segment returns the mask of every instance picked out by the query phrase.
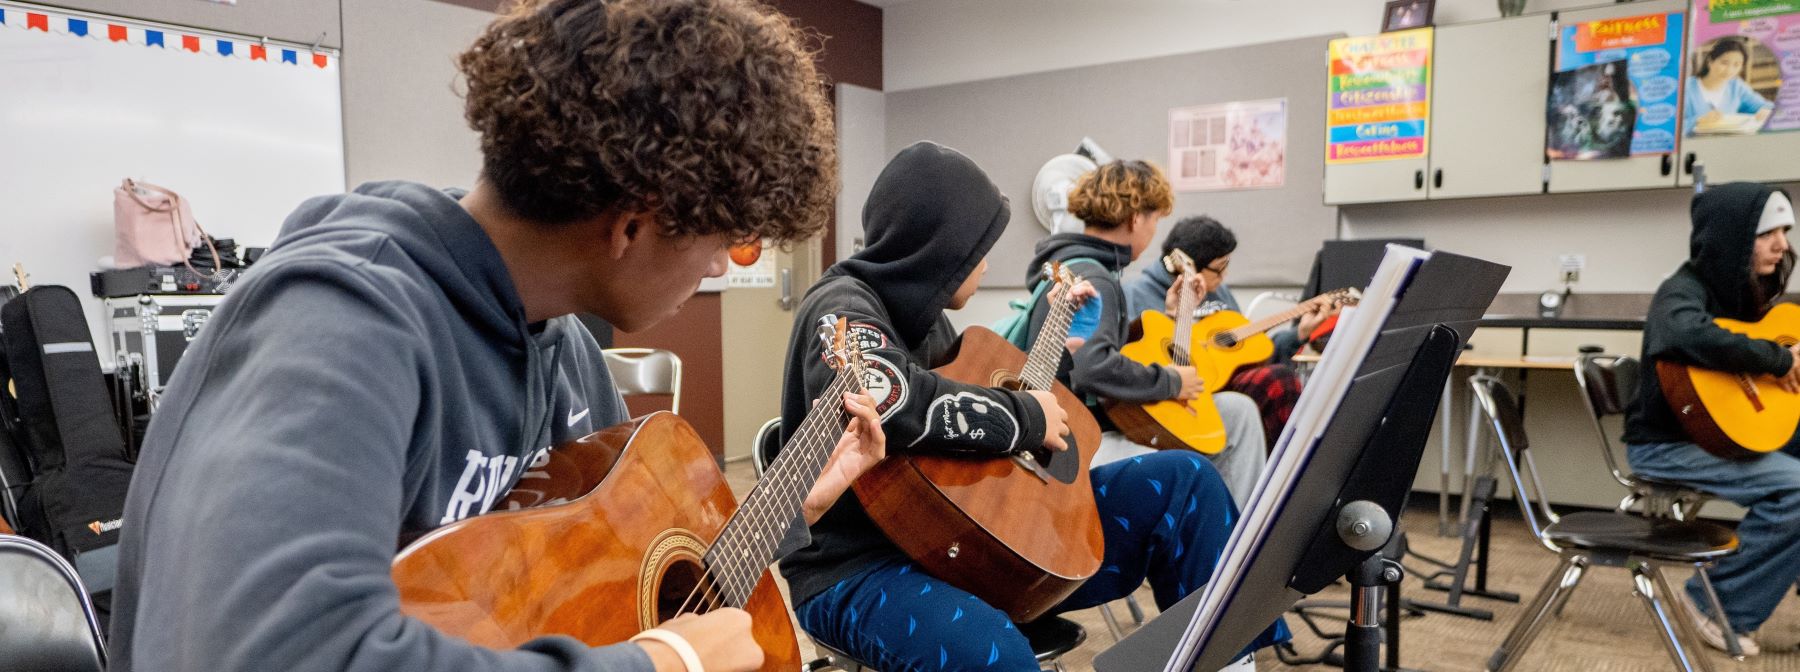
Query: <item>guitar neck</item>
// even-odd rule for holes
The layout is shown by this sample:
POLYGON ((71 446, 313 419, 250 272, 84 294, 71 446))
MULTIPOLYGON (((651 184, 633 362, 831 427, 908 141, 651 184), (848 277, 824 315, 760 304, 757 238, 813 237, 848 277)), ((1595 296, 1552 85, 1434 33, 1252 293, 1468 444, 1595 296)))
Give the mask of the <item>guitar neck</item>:
POLYGON ((1301 316, 1316 309, 1309 300, 1290 309, 1225 332, 1234 340, 1240 341, 1253 335, 1264 332, 1301 316))
POLYGON ((1191 343, 1194 323, 1194 314, 1198 309, 1200 298, 1191 288, 1192 284, 1192 273, 1184 271, 1177 279, 1182 288, 1179 294, 1177 310, 1173 332, 1171 354, 1176 365, 1191 365, 1191 358, 1186 345, 1191 343))
POLYGON ((1020 379, 1026 390, 1047 390, 1052 388, 1056 369, 1060 363, 1063 349, 1067 340, 1074 313, 1073 302, 1068 298, 1066 286, 1062 292, 1051 299, 1049 311, 1042 325, 1020 374, 1020 379))
POLYGON ((708 568, 728 606, 743 607, 765 569, 774 561, 774 552, 800 516, 804 501, 823 469, 849 417, 841 402, 844 393, 860 389, 850 366, 844 366, 822 394, 817 405, 793 433, 781 451, 723 528, 706 556, 708 568))

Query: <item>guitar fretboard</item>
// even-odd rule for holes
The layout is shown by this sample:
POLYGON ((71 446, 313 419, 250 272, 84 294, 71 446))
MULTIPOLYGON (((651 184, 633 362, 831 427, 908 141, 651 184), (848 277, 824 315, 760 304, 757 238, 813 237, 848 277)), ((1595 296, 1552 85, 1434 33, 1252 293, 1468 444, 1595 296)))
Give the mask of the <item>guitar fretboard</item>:
POLYGON ((1051 292, 1050 308, 1020 374, 1020 380, 1025 390, 1047 390, 1052 388, 1056 370, 1059 366, 1074 314, 1073 304, 1068 295, 1070 286, 1064 285, 1051 292))
POLYGON ((818 404, 793 433, 783 448, 722 530, 706 556, 706 564, 727 606, 743 608, 763 572, 774 560, 774 552, 793 524, 798 520, 805 498, 820 475, 849 417, 843 406, 844 393, 861 390, 858 367, 845 364, 820 396, 818 404))

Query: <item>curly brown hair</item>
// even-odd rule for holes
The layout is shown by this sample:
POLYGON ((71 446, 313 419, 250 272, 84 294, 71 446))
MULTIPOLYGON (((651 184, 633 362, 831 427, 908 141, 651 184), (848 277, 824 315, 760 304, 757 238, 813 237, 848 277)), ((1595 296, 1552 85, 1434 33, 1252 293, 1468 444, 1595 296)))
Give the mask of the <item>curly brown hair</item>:
POLYGON ((466 83, 466 119, 481 136, 483 179, 495 187, 505 205, 521 217, 553 226, 594 218, 613 207, 654 212, 671 235, 728 234, 741 239, 760 237, 784 243, 819 233, 828 222, 838 181, 833 117, 807 36, 788 19, 748 0, 526 0, 492 24, 457 61, 466 83))
POLYGON ((1080 219, 1088 226, 1104 230, 1117 228, 1130 222, 1135 215, 1156 213, 1166 216, 1173 210, 1172 188, 1162 172, 1155 164, 1144 161, 1114 160, 1079 178, 1069 195, 1069 213, 1080 219))

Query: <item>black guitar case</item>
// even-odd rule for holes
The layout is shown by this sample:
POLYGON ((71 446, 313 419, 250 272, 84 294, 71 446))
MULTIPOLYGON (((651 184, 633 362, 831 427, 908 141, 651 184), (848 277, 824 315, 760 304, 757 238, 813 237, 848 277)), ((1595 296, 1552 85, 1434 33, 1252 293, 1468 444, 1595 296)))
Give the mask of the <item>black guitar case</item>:
POLYGON ((74 562, 99 607, 112 586, 124 500, 133 469, 80 303, 73 291, 61 286, 38 286, 0 306, 0 331, 13 390, 9 400, 16 411, 21 445, 32 476, 18 502, 20 532, 44 542, 74 562))

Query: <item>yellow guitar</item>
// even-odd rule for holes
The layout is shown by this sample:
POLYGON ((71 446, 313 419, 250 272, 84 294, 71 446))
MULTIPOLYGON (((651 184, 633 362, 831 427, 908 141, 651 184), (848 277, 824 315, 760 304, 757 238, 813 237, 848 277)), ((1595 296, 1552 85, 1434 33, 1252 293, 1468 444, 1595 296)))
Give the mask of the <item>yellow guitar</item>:
MULTIPOLYGON (((1656 371, 1665 397, 1691 438, 1704 449, 1723 458, 1745 460, 1780 449, 1792 439, 1800 422, 1800 395, 1781 389, 1776 376, 1768 374, 1729 373, 1659 360, 1656 371)), ((1772 340, 1787 348, 1800 341, 1800 305, 1780 303, 1756 323, 1719 318, 1713 321, 1721 328, 1756 339, 1772 340)))
POLYGON ((1134 442, 1161 449, 1187 448, 1214 455, 1225 447, 1224 427, 1212 395, 1222 389, 1239 367, 1268 360, 1275 350, 1267 331, 1301 315, 1334 305, 1353 305, 1361 296, 1356 289, 1341 289, 1321 295, 1284 312, 1254 322, 1234 311, 1218 311, 1197 322, 1193 319, 1200 298, 1190 285, 1195 266, 1186 253, 1176 250, 1163 260, 1166 269, 1179 276, 1178 311, 1173 318, 1159 311, 1145 311, 1138 320, 1132 340, 1120 349, 1122 355, 1143 364, 1195 366, 1205 391, 1188 401, 1170 400, 1141 404, 1114 402, 1106 406, 1109 418, 1134 442))

